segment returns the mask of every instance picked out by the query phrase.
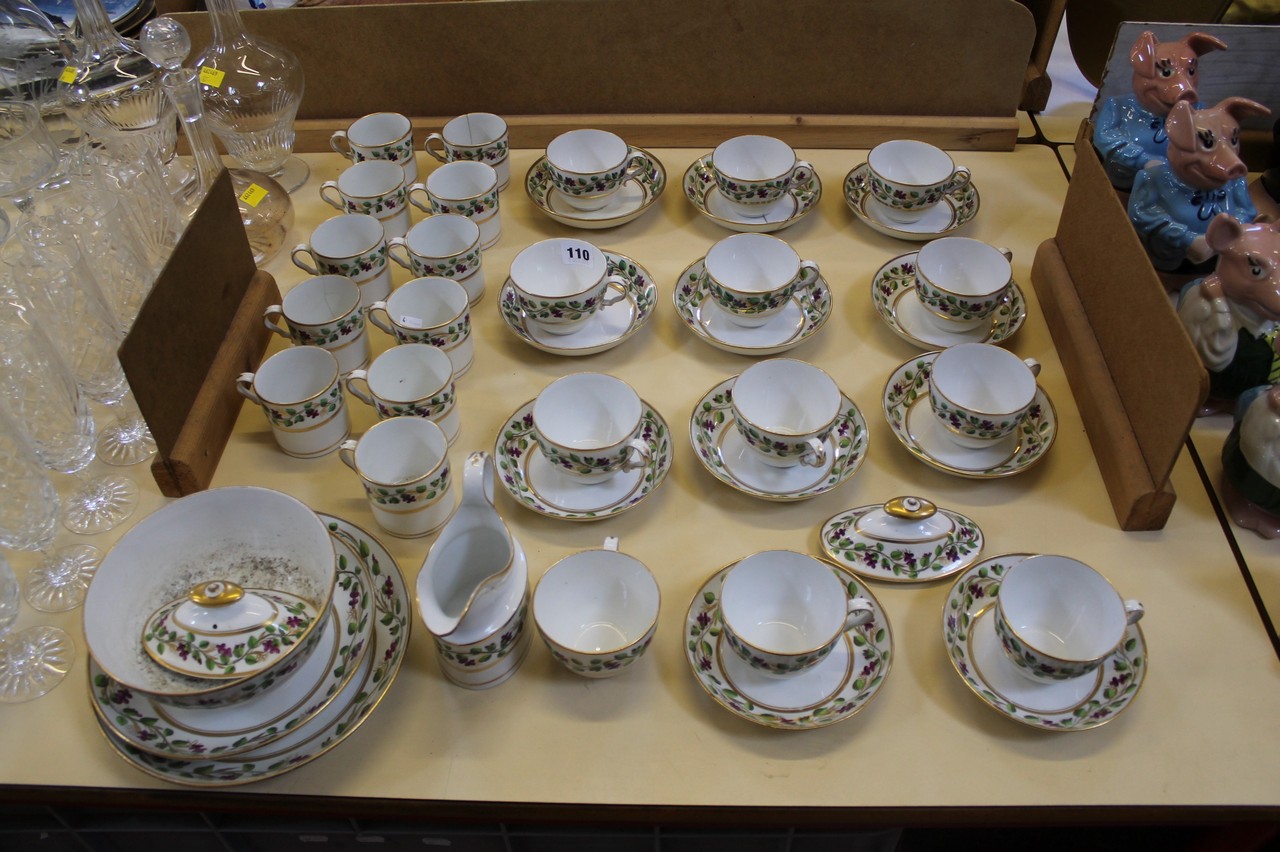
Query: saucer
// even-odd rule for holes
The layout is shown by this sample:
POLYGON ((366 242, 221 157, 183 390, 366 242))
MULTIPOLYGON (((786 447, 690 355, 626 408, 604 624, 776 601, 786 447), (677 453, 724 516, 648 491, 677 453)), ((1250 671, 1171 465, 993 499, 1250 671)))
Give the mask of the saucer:
POLYGON ((835 427, 825 443, 827 462, 821 467, 811 467, 800 464, 787 468, 773 467, 760 460, 756 452, 748 447, 736 427, 731 405, 731 389, 737 376, 718 383, 695 405, 690 424, 690 437, 697 456, 707 470, 720 481, 745 494, 772 501, 798 501, 823 494, 842 484, 852 477, 866 457, 869 436, 865 419, 855 404, 843 394, 840 414, 835 427))
POLYGON ((932 363, 938 352, 929 352, 905 362, 892 373, 884 388, 883 403, 885 414, 893 433, 908 451, 927 464, 944 472, 975 479, 999 478, 1020 473, 1040 461, 1052 446, 1057 430, 1056 412, 1046 393, 1038 386, 1030 413, 1016 433, 980 449, 960 447, 948 437, 945 429, 933 415, 929 401, 928 384, 932 363))
POLYGON ((939 507, 935 515, 942 520, 946 534, 937 538, 915 541, 878 536, 862 527, 883 515, 886 504, 874 504, 844 511, 829 518, 820 529, 819 540, 825 556, 850 572, 872 579, 898 583, 929 582, 955 574, 971 565, 984 548, 984 536, 975 522, 960 513, 939 507))
POLYGON ((1016 281, 1012 282, 1007 296, 994 313, 991 321, 969 330, 957 331, 943 330, 931 319, 932 315, 918 298, 915 277, 916 251, 894 258, 879 269, 872 280, 871 293, 874 306, 881 319, 902 339, 924 349, 937 349, 968 342, 999 344, 1013 336, 1021 327, 1026 317, 1026 300, 1016 281))
POLYGON ((334 536, 338 570, 331 606, 331 618, 321 636, 321 644, 287 683, 211 713, 209 708, 187 708, 165 705, 121 686, 104 673, 92 656, 88 662, 90 692, 95 711, 104 724, 113 726, 113 732, 141 750, 162 757, 196 759, 211 757, 224 758, 266 745, 308 721, 335 697, 355 672, 368 648, 371 633, 368 590, 362 560, 340 539, 334 536))
POLYGON ((393 557, 378 540, 352 523, 318 512, 332 533, 347 542, 365 561, 367 585, 372 597, 372 648, 364 655, 358 671, 327 706, 309 721, 297 727, 273 743, 225 759, 209 758, 184 761, 150 754, 120 738, 116 730, 99 719, 99 725, 110 745, 123 759, 149 775, 176 783, 202 787, 230 786, 277 776, 321 756, 355 732, 380 702, 395 679, 409 644, 411 605, 404 579, 393 557))
POLYGON ((742 327, 731 320, 729 313, 707 298, 710 294, 705 287, 704 259, 700 259, 682 272, 673 291, 673 300, 678 314, 697 336, 717 348, 737 354, 758 356, 778 354, 799 345, 820 330, 832 313, 832 297, 826 281, 820 276, 813 282, 799 289, 783 309, 762 325, 752 328, 742 327))
POLYGON ((811 172, 810 180, 799 186, 794 185, 784 196, 762 208, 757 214, 747 216, 732 208, 717 187, 706 155, 696 160, 685 172, 682 184, 686 196, 699 212, 718 225, 738 232, 772 233, 792 225, 816 208, 821 197, 822 185, 816 171, 811 172))
POLYGON ((589 355, 608 350, 620 344, 641 328, 651 318, 656 304, 657 288, 652 275, 633 260, 616 252, 604 251, 607 261, 606 275, 621 274, 626 281, 625 298, 611 305, 601 307, 570 334, 562 335, 551 334, 528 320, 518 305, 511 280, 507 279, 499 292, 498 303, 501 314, 509 330, 533 347, 552 354, 571 356, 589 355))
POLYGON ((992 613, 1004 573, 1031 554, 1008 554, 981 561, 958 578, 950 590, 943 612, 943 636, 953 667, 980 699, 1008 718, 1044 730, 1062 731, 1089 730, 1107 723, 1127 707, 1139 691, 1147 672, 1147 653, 1143 633, 1137 624, 1129 625, 1119 648, 1108 657, 1097 671, 1071 680, 1041 683, 1020 675, 1005 655, 995 631, 992 613))
POLYGON ((779 678, 759 673, 721 643, 719 591, 731 564, 712 575, 695 594, 685 618, 685 653, 695 678, 712 699, 737 716, 768 727, 795 730, 817 729, 852 717, 877 694, 890 670, 892 659, 892 635, 886 614, 868 588, 832 565, 851 596, 861 596, 870 600, 874 612, 871 621, 850 630, 827 657, 809 670, 779 678))
POLYGON ((883 205, 871 196, 868 174, 868 167, 865 163, 856 167, 846 176, 843 187, 845 200, 857 218, 876 231, 887 236, 910 241, 925 241, 951 234, 969 222, 976 216, 980 206, 980 199, 976 186, 971 182, 944 195, 943 200, 915 222, 907 223, 895 222, 885 214, 883 205))
POLYGON ((658 412, 643 400, 641 439, 649 446, 651 457, 644 467, 630 471, 621 471, 603 482, 585 483, 549 463, 540 449, 532 428, 533 399, 512 413, 498 437, 494 453, 500 480, 512 497, 531 510, 550 517, 574 521, 591 521, 619 514, 633 507, 661 485, 670 469, 673 455, 668 424, 658 412))
POLYGON ((647 154, 655 168, 624 182, 604 207, 591 211, 582 211, 569 204, 561 192, 553 186, 545 155, 538 158, 526 174, 525 183, 527 192, 536 207, 556 221, 570 227, 596 230, 616 227, 634 220, 644 213, 663 192, 667 179, 665 169, 658 159, 642 149, 637 149, 647 154))

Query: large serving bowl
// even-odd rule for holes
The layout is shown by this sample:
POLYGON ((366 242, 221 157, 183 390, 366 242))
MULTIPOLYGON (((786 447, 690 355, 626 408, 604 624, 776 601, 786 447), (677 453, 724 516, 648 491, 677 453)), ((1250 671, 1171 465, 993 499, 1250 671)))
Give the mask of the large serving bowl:
MULTIPOLYGON (((315 513, 293 497, 268 489, 247 486, 222 488, 196 493, 164 506, 125 533, 103 560, 88 593, 84 610, 84 632, 89 651, 104 671, 123 687, 146 694, 158 702, 184 706, 217 707, 243 700, 281 683, 307 659, 323 631, 336 578, 335 554, 328 531, 315 513), (306 602, 317 616, 287 644, 278 642, 262 652, 266 659, 242 675, 211 671, 209 677, 194 677, 168 669, 150 656, 142 638, 154 613, 212 580, 233 583, 246 589, 282 591, 306 602)), ((173 641, 191 641, 183 635, 173 641)))

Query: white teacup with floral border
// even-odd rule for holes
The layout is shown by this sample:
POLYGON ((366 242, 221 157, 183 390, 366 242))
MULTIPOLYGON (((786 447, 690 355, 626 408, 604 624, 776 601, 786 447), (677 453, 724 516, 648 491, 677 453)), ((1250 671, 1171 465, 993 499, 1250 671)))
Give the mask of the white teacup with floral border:
POLYGON ((324 181, 319 190, 322 200, 341 212, 370 214, 382 224, 387 238, 402 236, 407 232, 410 222, 407 191, 403 179, 403 170, 398 164, 383 160, 366 160, 347 167, 336 180, 324 181))
POLYGON ((654 169, 649 154, 628 144, 615 133, 598 129, 584 128, 565 132, 552 140, 546 150, 546 162, 552 183, 568 205, 584 212, 595 211, 605 206, 625 182, 654 169))
POLYGON ((705 286, 717 305, 728 313, 733 323, 745 327, 756 327, 766 323, 789 303, 797 288, 815 282, 820 274, 817 264, 810 260, 802 260, 791 246, 779 238, 760 233, 740 233, 724 238, 712 246, 704 259, 705 286))
POLYGON ((720 590, 720 614, 725 642, 734 653, 755 670, 772 677, 785 677, 814 667, 827 657, 847 631, 870 620, 875 612, 869 598, 850 598, 833 566, 805 554, 784 550, 758 552, 735 563, 726 573, 720 590))
POLYGON ((400 113, 380 112, 370 114, 356 120, 344 131, 335 131, 330 138, 330 146, 337 153, 354 162, 362 162, 368 160, 386 160, 401 165, 404 175, 403 183, 407 185, 417 180, 418 172, 414 153, 413 130, 410 120, 400 113))
POLYGON ((410 280, 397 289, 385 300, 374 303, 368 310, 369 321, 382 330, 393 336, 398 344, 427 344, 443 350, 453 365, 455 379, 468 371, 473 363, 474 344, 471 336, 472 324, 467 294, 460 284, 447 278, 424 277, 410 280))
POLYGON ((417 277, 446 277, 458 282, 466 289, 470 303, 474 304, 484 295, 485 283, 479 226, 466 216, 450 213, 439 213, 430 216, 414 225, 404 237, 391 238, 388 242, 388 253, 391 259, 417 277), (405 257, 397 252, 402 249, 405 257))
POLYGON ((711 154, 711 169, 719 191, 731 207, 745 216, 757 216, 764 207, 782 198, 797 181, 804 183, 813 173, 813 167, 806 161, 798 159, 794 150, 782 140, 762 135, 743 135, 724 140, 711 154))
POLYGON ((350 435, 350 423, 336 358, 328 350, 315 346, 296 346, 276 353, 262 363, 257 371, 242 373, 237 379, 237 389, 243 396, 261 406, 270 424, 273 435, 281 450, 291 456, 302 458, 318 457, 331 452, 350 435))
POLYGON ((505 189, 510 179, 508 127, 504 119, 496 114, 484 112, 476 112, 457 116, 446 123, 440 131, 429 133, 424 142, 424 151, 441 163, 466 160, 486 163, 495 169, 498 177, 498 189, 505 189), (439 151, 433 146, 433 142, 438 143, 439 151))
POLYGON ((384 229, 379 221, 370 215, 359 213, 348 213, 326 220, 314 229, 309 242, 296 244, 291 253, 292 261, 295 266, 313 275, 341 275, 352 279, 359 285, 362 305, 366 307, 376 300, 386 298, 391 289, 391 272, 387 263, 388 245, 384 229))
POLYGON ((608 480, 619 472, 638 469, 649 461, 651 454, 648 444, 639 437, 642 426, 643 405, 638 395, 627 383, 615 377, 600 373, 576 373, 557 379, 545 387, 535 399, 531 413, 533 434, 545 459, 557 469, 584 484, 594 484, 608 480))
POLYGON ((941 351, 934 359, 930 376, 929 398, 933 414, 952 441, 963 447, 982 449, 1014 433, 1026 417, 1035 400, 1040 364, 1034 359, 1020 359, 1006 349, 987 343, 962 343, 941 351))
POLYGON ((618 551, 618 538, 607 537, 602 548, 576 552, 553 564, 543 575, 534 591, 532 605, 535 625, 553 657, 572 672, 589 678, 606 678, 618 674, 637 660, 648 648, 656 631, 661 597, 657 582, 647 567, 638 559, 618 551))
POLYGON ((956 165, 951 157, 936 146, 916 140, 891 140, 876 146, 869 154, 867 163, 872 197, 883 206, 885 215, 892 220, 906 224, 919 220, 947 194, 968 185, 970 178, 969 169, 956 165))
POLYGON ((916 256, 916 295, 929 313, 931 321, 940 329, 958 332, 976 328, 989 321, 997 309, 1007 298, 1012 283, 1011 250, 996 248, 978 240, 960 237, 944 237, 925 244, 916 256))
POLYGON ((529 321, 551 334, 563 335, 573 333, 600 308, 614 304, 626 298, 627 279, 617 274, 607 275, 608 265, 605 253, 589 242, 574 238, 554 238, 538 242, 522 250, 514 259, 510 271, 510 280, 518 305, 529 321))
POLYGON ((1121 643, 1128 626, 1138 621, 1145 614, 1141 602, 1122 599, 1108 580, 1090 566, 1072 558, 1054 555, 1033 555, 1010 567, 1002 578, 996 602, 994 626, 1006 655, 1019 673, 1036 682, 1067 680, 1087 675, 1099 667, 1121 643))
POLYGON ((375 424, 357 440, 347 439, 337 450, 340 460, 359 475, 375 519, 383 530, 398 537, 413 538, 436 532, 447 522, 453 511, 455 502, 451 487, 451 473, 445 436, 436 423, 416 417, 394 417, 375 424))
POLYGON ((760 361, 745 370, 734 381, 731 391, 731 405, 736 427, 746 443, 766 465, 783 468, 803 464, 820 468, 829 461, 826 443, 840 413, 842 394, 833 379, 819 368, 803 361, 779 358, 760 361))
POLYGON ((436 347, 416 342, 393 347, 380 354, 366 370, 356 370, 343 378, 343 386, 352 395, 374 408, 380 420, 406 416, 416 417, 432 420, 438 424, 450 445, 457 438, 461 424, 452 365, 446 353, 436 347))
POLYGON ((501 236, 498 177, 496 171, 486 163, 464 160, 459 160, 439 167, 429 175, 426 181, 413 184, 407 189, 410 203, 429 214, 451 213, 464 216, 472 220, 480 229, 480 247, 485 250, 496 244, 501 236), (415 192, 427 195, 428 203, 424 204, 415 199, 415 192))
POLYGON ((331 352, 337 360, 341 372, 346 373, 366 365, 370 357, 370 346, 359 284, 342 275, 323 275, 301 281, 286 293, 281 304, 270 306, 264 310, 263 321, 266 328, 298 345, 318 346, 331 352), (284 319, 285 327, 280 326, 279 319, 284 319))

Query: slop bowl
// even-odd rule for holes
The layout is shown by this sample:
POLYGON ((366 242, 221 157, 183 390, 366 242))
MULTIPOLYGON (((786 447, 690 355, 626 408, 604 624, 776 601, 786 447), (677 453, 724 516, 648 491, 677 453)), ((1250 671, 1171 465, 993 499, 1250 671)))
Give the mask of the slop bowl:
MULTIPOLYGON (((112 679, 125 688, 150 696, 157 702, 189 707, 221 707, 249 698, 284 681, 316 647, 327 618, 336 577, 336 561, 331 539, 323 522, 308 506, 285 494, 261 487, 242 486, 201 491, 168 504, 127 530, 103 560, 88 591, 83 613, 84 633, 90 655, 112 679), (273 590, 303 600, 315 617, 287 641, 265 642, 258 653, 266 659, 242 676, 211 666, 211 677, 196 677, 164 667, 149 654, 144 636, 155 613, 213 580, 233 583, 246 589, 273 590)), ((209 642, 202 637, 179 631, 170 640, 189 654, 213 653, 209 642)))

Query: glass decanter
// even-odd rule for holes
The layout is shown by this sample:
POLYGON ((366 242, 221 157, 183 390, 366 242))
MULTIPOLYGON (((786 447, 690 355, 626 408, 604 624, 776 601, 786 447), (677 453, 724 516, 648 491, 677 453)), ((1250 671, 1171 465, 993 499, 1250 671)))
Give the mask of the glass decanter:
MULTIPOLYGON (((196 71, 181 66, 190 50, 190 39, 184 27, 172 18, 158 17, 143 26, 141 45, 155 64, 164 69, 163 86, 176 107, 193 154, 200 186, 199 198, 203 198, 222 169, 222 164, 206 121, 196 71)), ((284 188, 272 178, 258 171, 232 167, 229 171, 240 214, 256 263, 261 266, 276 255, 283 247, 294 218, 293 205, 284 188)))
POLYGON ((295 137, 294 119, 304 92, 304 75, 297 57, 285 46, 254 36, 246 30, 235 0, 207 0, 212 26, 212 43, 191 63, 199 75, 202 100, 210 127, 236 161, 243 167, 266 173, 291 192, 305 184, 310 168, 292 152, 295 137))

